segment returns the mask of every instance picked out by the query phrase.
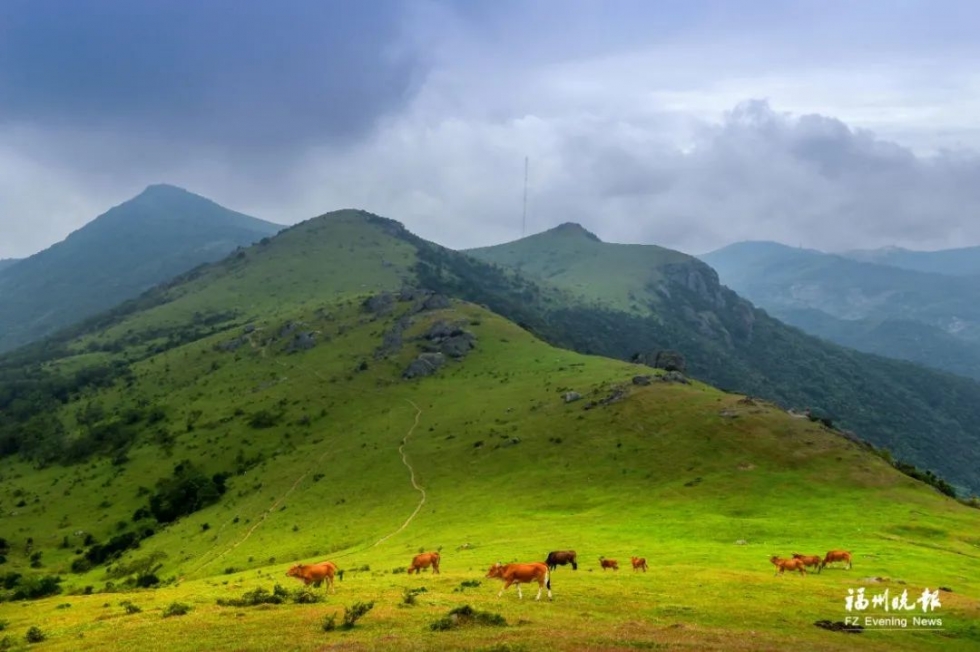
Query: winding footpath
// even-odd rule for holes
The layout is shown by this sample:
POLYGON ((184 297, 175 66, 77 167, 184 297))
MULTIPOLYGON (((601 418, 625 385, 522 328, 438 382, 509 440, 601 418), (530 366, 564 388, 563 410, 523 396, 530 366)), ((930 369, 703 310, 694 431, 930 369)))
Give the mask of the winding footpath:
MULTIPOLYGON (((377 546, 401 532, 411 523, 421 510, 427 499, 426 491, 418 482, 416 478, 416 472, 409 460, 405 447, 418 425, 422 414, 422 409, 415 403, 409 399, 404 399, 417 411, 412 425, 402 439, 398 449, 403 463, 409 471, 411 485, 420 495, 420 499, 415 509, 400 527, 370 545, 332 557, 336 559, 346 557, 377 546)), ((294 482, 290 488, 267 509, 263 511, 257 522, 247 531, 243 537, 215 557, 201 564, 186 574, 191 575, 196 573, 224 557, 245 542, 259 527, 285 500, 315 468, 320 468, 324 460, 331 451, 328 449, 321 454, 315 465, 302 473, 294 482)), ((327 381, 318 371, 295 365, 291 366, 277 360, 277 364, 287 369, 297 368, 312 374, 321 380, 327 381)), ((265 347, 261 347, 261 355, 265 358, 265 347)), ((225 523, 222 528, 229 525, 225 523)))

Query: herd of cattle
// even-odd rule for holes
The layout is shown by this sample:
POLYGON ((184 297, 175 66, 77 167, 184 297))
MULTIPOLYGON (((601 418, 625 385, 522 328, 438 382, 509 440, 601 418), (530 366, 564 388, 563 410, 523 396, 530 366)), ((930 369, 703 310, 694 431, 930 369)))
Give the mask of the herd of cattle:
POLYGON ((827 553, 823 559, 818 555, 803 555, 799 553, 793 553, 792 558, 788 559, 784 559, 774 556, 770 559, 771 563, 776 566, 777 570, 775 574, 783 574, 785 570, 794 571, 798 570, 801 574, 805 576, 807 567, 816 567, 818 574, 827 564, 835 562, 846 562, 849 570, 851 567, 851 552, 842 550, 832 550, 827 553))
MULTIPOLYGON (((505 583, 498 594, 499 598, 511 584, 516 585, 518 596, 522 599, 521 583, 537 582, 539 586, 536 600, 540 599, 543 589, 547 587, 549 599, 552 599, 550 572, 560 566, 571 564, 574 571, 578 569, 577 554, 574 550, 550 551, 545 562, 496 564, 490 568, 486 577, 502 579, 505 583)), ((313 584, 316 588, 326 581, 328 591, 335 593, 334 578, 339 569, 333 562, 325 561, 315 564, 296 564, 287 571, 287 576, 303 581, 306 586, 313 584)), ((407 570, 408 574, 418 574, 423 570, 431 567, 434 574, 439 574, 440 552, 425 552, 415 556, 407 570)), ((631 563, 634 571, 647 571, 648 566, 645 558, 631 556, 631 563)), ((599 562, 602 569, 619 570, 617 560, 600 557, 599 562)))
MULTIPOLYGON (((543 589, 547 587, 549 599, 552 599, 550 573, 560 565, 571 565, 573 570, 578 570, 577 554, 574 550, 550 551, 545 562, 496 564, 490 567, 486 577, 502 579, 505 583, 498 594, 499 598, 511 584, 516 585, 518 596, 522 600, 521 584, 538 583, 539 587, 536 600, 540 599, 543 589)), ((851 552, 842 550, 831 550, 822 558, 816 554, 811 556, 794 553, 789 560, 774 556, 769 560, 777 569, 776 574, 783 574, 786 570, 799 572, 805 576, 807 567, 816 567, 819 573, 827 564, 835 562, 847 562, 847 568, 851 568, 851 552)), ((327 581, 327 590, 335 593, 334 578, 339 568, 332 562, 326 561, 309 565, 296 564, 287 571, 287 576, 299 579, 306 585, 320 586, 323 581, 327 581)), ((434 574, 439 574, 440 552, 425 552, 415 556, 407 570, 407 574, 418 573, 431 567, 434 574)), ((641 557, 630 557, 633 570, 646 572, 648 568, 646 559, 641 557)), ((604 569, 620 570, 617 560, 599 557, 600 567, 604 569)))

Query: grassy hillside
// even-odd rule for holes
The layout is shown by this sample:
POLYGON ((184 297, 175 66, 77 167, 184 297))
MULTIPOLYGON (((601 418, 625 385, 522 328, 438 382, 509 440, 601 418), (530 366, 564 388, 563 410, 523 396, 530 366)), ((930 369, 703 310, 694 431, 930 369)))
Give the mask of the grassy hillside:
MULTIPOLYGON (((83 337, 74 356, 47 363, 49 374, 77 373, 93 362, 130 356, 129 373, 76 387, 55 413, 76 441, 117 422, 132 425, 133 438, 79 464, 36 467, 10 456, 0 461, 0 500, 9 552, 1 571, 65 576, 64 594, 29 603, 0 603, 3 635, 22 645, 28 628, 38 626, 47 637, 44 649, 311 650, 337 645, 358 649, 656 649, 675 646, 699 649, 968 649, 980 643, 980 584, 976 575, 980 514, 899 473, 870 451, 812 422, 791 417, 778 408, 695 383, 632 384, 636 374, 660 374, 646 367, 555 349, 485 309, 469 304, 422 303, 420 296, 366 308, 361 290, 336 281, 306 305, 262 304, 265 315, 240 314, 234 326, 139 359, 154 325, 168 323, 162 314, 207 295, 234 297, 232 289, 201 277, 170 290, 172 301, 128 316, 90 341, 127 340, 117 353, 89 353, 83 337), (817 619, 843 620, 847 588, 908 589, 912 597, 941 585, 954 589, 941 595, 945 632, 878 631, 852 636, 816 628, 817 619), (283 574, 292 562, 333 558, 346 572, 334 595, 321 604, 223 608, 215 602, 278 583, 295 588, 283 574), (226 490, 215 503, 167 525, 133 515, 163 488, 156 484, 188 461, 207 477, 227 472, 226 490), (495 560, 541 560, 550 549, 576 548, 583 566, 554 572, 552 603, 496 595, 500 584, 482 577, 495 560), (427 378, 404 380, 401 373, 431 340, 418 340, 438 322, 457 323, 475 337, 475 349, 427 378), (770 554, 819 553, 840 546, 855 551, 854 569, 774 579, 770 554), (97 544, 146 527, 156 532, 111 563, 74 575, 70 565, 97 544), (503 616, 508 624, 433 631, 430 624, 465 603, 503 616), (129 590, 122 569, 156 553, 161 589, 129 590), (351 632, 323 632, 321 622, 359 600, 376 603, 351 632), (410 577, 399 571, 419 549, 442 549, 443 574, 410 577), (316 347, 290 353, 298 331, 315 333, 316 347), (628 567, 630 554, 648 557, 651 572, 634 574, 628 567), (185 616, 161 617, 175 600, 192 608, 185 616), (619 572, 598 570, 599 555, 620 560, 619 572), (41 568, 29 569, 28 537, 40 555, 41 568), (421 587, 415 606, 405 604, 405 590, 421 587), (615 393, 624 391, 617 401, 585 407, 615 393), (567 391, 582 393, 581 401, 563 402, 567 391), (143 610, 127 615, 124 600, 143 610), (401 324, 401 345, 390 335, 401 324)), ((340 220, 350 236, 371 239, 379 223, 340 220)), ((352 263, 338 251, 337 259, 319 259, 321 270, 352 263)), ((255 270, 271 262, 271 254, 255 249, 255 270)), ((239 270, 241 284, 252 280, 251 264, 239 270)), ((384 251, 385 260, 396 260, 397 244, 384 251)), ((322 276, 312 273, 293 290, 322 276)))
MULTIPOLYGON (((579 296, 578 301, 545 305, 532 290, 523 290, 516 302, 513 291, 501 291, 489 297, 487 279, 498 273, 491 269, 474 270, 471 265, 430 249, 428 269, 452 269, 452 274, 425 274, 427 285, 488 305, 494 310, 531 327, 550 342, 578 350, 627 360, 639 352, 651 358, 658 350, 680 350, 692 375, 720 387, 766 398, 787 406, 815 408, 865 439, 891 450, 897 457, 937 472, 967 492, 980 492, 980 438, 980 384, 904 362, 858 353, 811 337, 781 323, 719 283, 718 275, 704 263, 686 256, 678 262, 666 260, 659 248, 649 248, 648 269, 623 278, 619 261, 627 257, 625 245, 603 243, 579 233, 598 254, 588 264, 595 272, 591 291, 565 284, 558 287, 579 296), (618 310, 595 300, 602 288, 619 281, 632 286, 643 280, 645 292, 636 299, 646 305, 647 314, 618 310)), ((526 248, 526 240, 479 250, 482 260, 503 265, 518 258, 512 251, 526 248)), ((539 259, 545 259, 570 247, 551 231, 534 240, 539 259)), ((533 277, 542 289, 555 283, 540 277, 533 277)))
POLYGON ((279 231, 280 226, 228 210, 204 198, 174 187, 159 185, 149 187, 137 197, 111 209, 61 242, 6 269, 0 277, 0 351, 9 350, 43 337, 92 315, 99 313, 154 286, 203 263, 219 260, 238 247, 247 246, 279 231))

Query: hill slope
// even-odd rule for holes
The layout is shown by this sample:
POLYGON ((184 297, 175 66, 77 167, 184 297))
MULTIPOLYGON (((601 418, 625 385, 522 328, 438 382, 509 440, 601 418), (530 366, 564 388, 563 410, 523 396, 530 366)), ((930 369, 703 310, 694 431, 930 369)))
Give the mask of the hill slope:
MULTIPOLYGON (((102 321, 111 325, 62 342, 59 357, 25 367, 32 381, 64 384, 46 413, 64 425, 63 437, 38 469, 9 455, 0 461, 0 497, 12 571, 65 575, 67 589, 94 588, 95 595, 61 595, 32 605, 0 604, 0 617, 18 639, 34 624, 48 636, 47 649, 115 649, 313 650, 337 643, 365 649, 489 649, 490 645, 556 649, 638 649, 683 645, 705 650, 749 648, 851 649, 856 643, 811 625, 816 619, 843 619, 843 598, 863 575, 901 578, 913 598, 925 588, 952 586, 956 594, 942 595, 946 632, 881 632, 858 643, 868 649, 966 649, 980 641, 972 621, 980 612, 976 535, 980 514, 895 471, 884 460, 852 441, 764 402, 748 400, 703 385, 667 382, 648 367, 558 350, 482 307, 412 292, 365 301, 364 292, 400 285, 402 276, 433 258, 391 223, 350 211, 289 229, 272 240, 160 289, 102 321), (283 582, 290 563, 334 558, 347 572, 327 604, 220 607, 215 602, 283 582), (519 601, 482 576, 494 560, 536 561, 556 547, 579 550, 581 570, 558 569, 553 575, 554 603, 519 601), (773 579, 768 556, 842 547, 855 550, 855 571, 827 570, 817 577, 773 579), (156 522, 154 504, 183 476, 201 488, 221 487, 197 511, 169 523, 156 522), (501 614, 511 625, 433 632, 429 624, 463 603, 501 614), (428 377, 406 381, 402 374, 425 349, 463 350, 449 342, 469 332, 476 347, 428 377), (71 575, 70 566, 118 536, 154 533, 110 562, 71 575), (323 633, 321 619, 357 601, 375 601, 375 608, 348 634, 323 633), (443 548, 442 574, 409 577, 398 572, 420 548, 443 548), (154 560, 164 588, 132 592, 139 560, 154 560), (632 574, 626 564, 631 554, 649 557, 651 572, 632 574), (619 573, 595 572, 599 555, 620 559, 619 573), (160 618, 174 600, 193 607, 186 617, 160 618), (414 608, 405 603, 405 590, 425 586, 414 608), (361 263, 365 282, 344 272, 361 263), (123 598, 144 611, 126 616, 123 598), (30 555, 39 553, 40 569, 28 569, 30 555), (581 401, 564 402, 568 390, 584 395, 581 401), (632 384, 637 374, 651 376, 649 385, 632 384)), ((447 277, 468 259, 445 251, 447 277)), ((33 417, 31 431, 40 437, 45 424, 33 417)))
POLYGON ((0 272, 10 267, 21 260, 17 259, 9 258, 11 259, 0 259, 0 272))
MULTIPOLYGON (((589 265, 598 271, 593 284, 585 289, 567 285, 561 287, 580 296, 579 302, 548 310, 549 318, 537 324, 537 333, 549 333, 549 341, 580 350, 629 360, 636 352, 651 354, 659 350, 676 349, 685 356, 692 375, 720 387, 777 401, 782 405, 817 408, 830 414, 837 422, 875 444, 887 447, 898 457, 940 473, 973 493, 980 489, 980 477, 971 468, 980 461, 975 455, 978 440, 980 384, 914 365, 863 354, 826 343, 780 323, 719 283, 717 273, 701 261, 681 255, 665 262, 661 248, 651 248, 648 268, 638 271, 634 262, 621 266, 623 245, 610 244, 582 236, 580 246, 592 249, 589 265), (626 313, 616 309, 617 299, 605 300, 604 289, 617 279, 626 279, 642 312, 626 313), (962 454, 972 458, 968 466, 955 460, 962 454)), ((574 267, 583 254, 564 254, 571 248, 551 231, 536 240, 537 259, 560 258, 562 265, 574 267)), ((476 281, 465 284, 473 292, 462 296, 486 303, 500 313, 533 325, 533 296, 524 297, 523 305, 501 305, 480 298, 476 281)), ((515 260, 514 248, 527 246, 513 243, 468 252, 486 261, 506 263, 515 260)))
POLYGON ((239 246, 246 246, 278 231, 280 226, 228 210, 204 198, 171 186, 159 185, 149 187, 137 197, 113 208, 59 243, 10 267, 0 275, 0 352, 43 337, 63 327, 107 309, 200 264, 220 259, 239 246))
POLYGON ((911 361, 980 379, 980 308, 980 289, 972 278, 939 275, 856 261, 836 255, 788 247, 774 243, 747 243, 736 244, 701 257, 719 272, 724 283, 780 318, 811 333, 860 350, 911 361))

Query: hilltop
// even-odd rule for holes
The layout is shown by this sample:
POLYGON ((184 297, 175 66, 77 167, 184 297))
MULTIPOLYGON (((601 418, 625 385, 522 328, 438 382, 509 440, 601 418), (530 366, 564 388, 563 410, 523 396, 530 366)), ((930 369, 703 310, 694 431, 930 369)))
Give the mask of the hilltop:
POLYGON ((472 259, 418 242, 396 223, 356 211, 342 211, 290 228, 276 237, 159 288, 44 348, 20 351, 3 369, 25 364, 36 392, 57 388, 44 410, 29 418, 31 440, 0 460, 0 487, 9 570, 36 575, 61 574, 66 592, 31 605, 0 604, 0 617, 17 639, 35 624, 49 637, 45 648, 152 649, 321 649, 338 641, 368 649, 488 649, 492 646, 642 648, 679 644, 725 650, 747 640, 753 648, 843 649, 856 644, 812 625, 817 619, 841 619, 845 592, 867 575, 900 579, 913 594, 944 584, 945 635, 899 632, 868 634, 858 643, 872 649, 968 648, 979 640, 971 622, 980 612, 975 563, 979 513, 896 471, 884 458, 816 422, 800 419, 765 401, 734 395, 641 365, 557 349, 486 308, 411 288, 412 279, 485 274, 497 296, 508 296, 513 282, 536 301, 568 302, 570 295, 499 274, 472 259), (334 558, 347 572, 326 604, 222 607, 215 603, 282 582, 292 562, 334 558), (541 560, 550 548, 577 548, 581 570, 560 569, 553 574, 554 603, 521 602, 483 576, 492 561, 541 560), (855 550, 855 571, 774 580, 768 556, 842 547, 855 550), (503 615, 509 626, 433 632, 429 624, 462 603, 503 615), (349 634, 323 633, 323 615, 369 599, 377 605, 349 634), (442 575, 407 576, 400 572, 418 549, 443 549, 442 575), (405 378, 421 355, 439 350, 445 361, 431 376, 405 378), (143 559, 162 588, 132 591, 143 559), (599 555, 618 558, 624 570, 604 574, 596 569, 599 555), (648 556, 651 572, 633 574, 627 565, 630 555, 648 556), (186 617, 160 618, 174 600, 192 606, 186 617), (426 587, 413 608, 404 601, 406 589, 426 587), (174 519, 173 507, 199 508, 174 519), (143 610, 126 616, 123 599, 143 610), (177 502, 173 491, 197 487, 177 502))
POLYGON ((173 186, 152 185, 136 197, 113 208, 51 247, 6 268, 0 276, 0 351, 8 350, 43 337, 113 306, 198 265, 219 260, 237 247, 246 246, 276 233, 281 226, 226 209, 207 199, 173 186))
MULTIPOLYGON (((743 242, 702 256, 703 260, 717 269, 724 283, 784 321, 825 339, 866 352, 907 360, 980 380, 980 292, 973 278, 905 269, 875 262, 860 262, 844 256, 790 247, 775 243, 743 242)), ((875 260, 898 254, 897 250, 885 250, 875 260)), ((935 252, 937 262, 945 259, 939 255, 954 252, 935 252)), ((963 256, 952 260, 969 260, 966 249, 963 256)))

